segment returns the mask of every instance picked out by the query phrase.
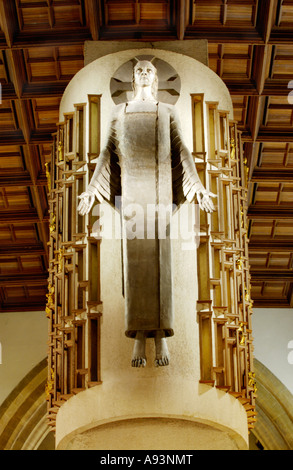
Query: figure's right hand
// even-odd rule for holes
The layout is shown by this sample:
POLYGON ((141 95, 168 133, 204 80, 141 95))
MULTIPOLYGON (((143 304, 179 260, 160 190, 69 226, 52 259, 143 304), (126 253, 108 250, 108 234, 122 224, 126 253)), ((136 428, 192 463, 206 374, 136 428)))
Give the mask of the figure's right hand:
POLYGON ((89 213, 93 205, 95 200, 95 195, 92 193, 88 192, 84 192, 78 197, 80 200, 80 202, 77 209, 80 215, 84 215, 89 213))

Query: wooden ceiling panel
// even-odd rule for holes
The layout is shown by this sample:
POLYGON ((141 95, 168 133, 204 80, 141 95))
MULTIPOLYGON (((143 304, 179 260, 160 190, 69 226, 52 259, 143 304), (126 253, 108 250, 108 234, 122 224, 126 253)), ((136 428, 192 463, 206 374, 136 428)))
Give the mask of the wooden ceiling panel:
POLYGON ((231 78, 237 76, 237 78, 249 78, 250 76, 250 70, 247 59, 239 57, 238 60, 237 65, 237 69, 235 66, 235 58, 228 58, 228 57, 223 60, 223 69, 222 78, 225 79, 231 78))
POLYGON ((30 256, 22 255, 24 256, 6 257, 0 256, 0 275, 20 274, 43 273, 44 271, 44 264, 41 256, 30 256))
POLYGON ((89 17, 89 24, 94 37, 98 36, 104 39, 143 39, 147 40, 168 39, 176 39, 177 35, 177 31, 180 27, 179 22, 176 17, 179 6, 175 0, 130 0, 126 1, 108 0, 102 1, 100 10, 97 6, 95 1, 90 0, 86 2, 87 7, 85 11, 97 11, 96 21, 89 17))
POLYGON ((82 4, 81 2, 67 0, 66 2, 58 0, 54 0, 49 2, 43 1, 22 0, 16 3, 20 30, 33 29, 48 29, 62 26, 70 24, 73 25, 82 26, 84 22, 84 18, 82 4))
POLYGON ((49 18, 48 13, 48 7, 45 2, 38 1, 34 2, 23 0, 18 4, 17 8, 20 30, 26 29, 37 28, 49 28, 50 26, 49 18))
POLYGON ((281 2, 279 2, 279 14, 277 20, 277 25, 280 27, 285 27, 285 28, 293 26, 293 5, 291 1, 289 0, 284 0, 281 2))
POLYGON ((56 80, 56 72, 55 63, 53 62, 41 62, 43 63, 37 62, 39 63, 30 63, 29 70, 30 81, 52 81, 56 80))
POLYGON ((288 283, 283 285, 278 282, 274 282, 263 282, 253 283, 251 291, 251 295, 254 299, 254 305, 259 304, 263 306, 282 307, 288 305, 288 283))
POLYGON ((54 27, 60 27, 65 25, 68 26, 69 24, 73 26, 83 26, 84 22, 84 17, 83 10, 82 6, 80 2, 67 2, 70 4, 65 4, 65 2, 56 0, 52 2, 50 15, 51 15, 50 21, 54 27))
POLYGON ((84 65, 84 61, 83 50, 81 46, 76 46, 72 48, 67 46, 61 47, 46 47, 48 48, 41 47, 29 48, 24 51, 25 57, 26 69, 29 82, 41 82, 45 81, 52 82, 62 80, 69 81, 84 65))
POLYGON ((36 128, 54 128, 56 124, 59 120, 59 114, 60 98, 56 97, 51 98, 37 98, 32 100, 32 104, 36 128))
POLYGON ((273 225, 272 221, 263 222, 258 220, 254 220, 251 222, 250 229, 250 241, 253 241, 261 239, 265 239, 267 240, 271 239, 272 235, 273 225))
POLYGON ((276 226, 274 231, 274 235, 277 240, 277 238, 284 239, 288 239, 293 240, 293 226, 292 221, 288 222, 287 223, 278 221, 278 223, 276 223, 276 226))
MULTIPOLYGON (((8 187, 6 188, 0 188, 0 209, 23 209, 28 210, 31 206, 31 200, 30 189, 25 187, 8 187)), ((1 216, 1 210, 0 212, 0 218, 1 216)))
POLYGON ((227 0, 223 1, 221 0, 215 1, 195 0, 193 3, 193 25, 201 25, 206 22, 209 26, 212 21, 215 26, 221 25, 234 26, 235 24, 238 26, 255 26, 257 1, 252 0, 236 1, 231 0, 228 2, 227 0))
POLYGON ((1 131, 6 130, 12 130, 12 131, 17 129, 17 119, 13 102, 9 100, 3 100, 0 109, 0 127, 1 131))
POLYGON ((154 23, 157 25, 169 25, 169 1, 153 2, 145 2, 141 1, 139 5, 140 7, 140 24, 154 23))
POLYGON ((37 57, 37 53, 41 54, 45 52, 42 47, 41 52, 37 47, 37 50, 28 50, 28 54, 26 62, 27 70, 27 74, 29 78, 29 82, 38 81, 53 81, 57 79, 56 67, 53 52, 53 48, 46 51, 48 56, 41 56, 37 57), (50 54, 52 51, 52 55, 50 54))
POLYGON ((239 24, 243 25, 246 24, 250 25, 255 26, 256 18, 256 11, 257 1, 253 1, 233 2, 226 2, 227 4, 226 23, 229 24, 239 24))
POLYGON ((21 300, 26 298, 26 288, 23 286, 18 286, 18 288, 16 290, 15 287, 5 287, 3 295, 4 295, 6 301, 6 305, 8 303, 12 303, 13 299, 21 299, 21 300))
POLYGON ((11 145, 7 146, 3 145, 4 146, 0 146, 0 171, 5 170, 11 170, 16 171, 23 170, 25 169, 25 165, 23 155, 20 147, 19 146, 11 145))
POLYGON ((264 119, 264 124, 269 127, 284 127, 288 126, 292 128, 292 124, 293 108, 288 102, 287 97, 279 96, 277 97, 272 97, 268 98, 267 108, 266 109, 264 119))
POLYGON ((219 1, 215 4, 211 5, 210 3, 199 1, 193 1, 193 12, 192 25, 199 25, 204 22, 211 22, 215 23, 219 25, 221 24, 221 13, 223 8, 221 3, 219 1))
MULTIPOLYGON (((14 226, 8 225, 4 225, 5 229, 4 234, 5 232, 7 236, 8 234, 8 230, 11 234, 11 241, 27 243, 32 243, 39 240, 37 225, 33 223, 23 223, 17 222, 12 225, 14 226)), ((3 229, 2 225, 1 224, 0 229, 1 230, 3 229)))
POLYGON ((257 189, 255 198, 254 203, 257 204, 266 204, 277 203, 277 201, 279 197, 280 187, 279 183, 260 183, 257 185, 257 189))
POLYGON ((258 8, 258 0, 245 0, 241 1, 237 0, 193 0, 191 3, 189 19, 188 25, 186 31, 187 35, 193 35, 197 37, 201 30, 210 41, 221 43, 225 42, 232 43, 237 43, 233 38, 233 34, 238 36, 242 43, 241 39, 245 34, 248 44, 253 37, 258 43, 259 35, 259 28, 257 28, 258 8))
POLYGON ((14 238, 13 233, 11 229, 11 226, 7 224, 3 225, 1 223, 0 228, 0 240, 2 245, 7 242, 8 243, 13 242, 14 238))
POLYGON ((233 79, 244 79, 251 78, 251 68, 252 64, 253 48, 251 45, 237 44, 220 44, 222 45, 209 44, 209 66, 224 80, 233 79), (234 60, 237 59, 237 62, 234 60))
POLYGON ((19 272, 20 268, 19 267, 18 259, 14 257, 15 258, 12 258, 0 259, 0 274, 9 274, 17 272, 19 272))
POLYGON ((6 61, 5 53, 4 51, 0 51, 0 82, 2 85, 7 84, 10 82, 9 78, 9 74, 6 61))
POLYGON ((46 282, 42 281, 43 285, 32 286, 28 284, 21 284, 16 280, 14 280, 11 285, 11 287, 2 285, 0 280, 0 311, 16 311, 43 310, 45 307, 45 303, 47 288, 46 282))
POLYGON ((270 168, 270 167, 274 169, 279 168, 288 168, 293 166, 293 145, 289 143, 275 142, 265 143, 261 146, 259 154, 257 166, 264 168, 270 168))
POLYGON ((283 204, 288 205, 286 204, 292 205, 293 203, 293 181, 292 184, 283 184, 279 202, 281 204, 283 204))
POLYGON ((257 269, 261 270, 271 268, 273 269, 284 270, 290 269, 292 265, 292 253, 290 252, 279 253, 279 252, 275 253, 270 251, 264 250, 263 251, 259 250, 260 251, 255 251, 251 254, 250 259, 250 264, 252 271, 256 272, 257 269))
POLYGON ((27 255, 23 254, 25 255, 18 257, 21 268, 24 272, 31 273, 44 272, 45 270, 44 264, 43 260, 41 256, 35 256, 27 255))
POLYGON ((239 129, 243 129, 246 123, 246 119, 248 107, 248 98, 247 96, 239 95, 232 95, 233 108, 234 114, 234 118, 238 123, 239 129))
POLYGON ((237 59, 237 65, 239 62, 239 60, 245 62, 247 70, 246 72, 247 76, 251 75, 250 71, 252 58, 253 54, 253 46, 245 44, 224 44, 223 47, 223 61, 230 61, 230 68, 233 62, 234 68, 234 73, 238 72, 237 71, 235 59, 237 59))
POLYGON ((45 169, 45 163, 50 163, 51 159, 51 150, 52 144, 48 143, 50 144, 42 144, 38 146, 39 153, 41 160, 41 168, 45 169))
POLYGON ((279 79, 292 80, 293 72, 293 45, 276 45, 274 49, 274 59, 272 63, 271 70, 271 78, 275 79, 279 79))
MULTIPOLYGON (((279 247, 280 251, 283 249, 288 251, 287 244, 288 241, 293 241, 293 226, 292 221, 274 220, 269 220, 263 221, 259 219, 251 221, 250 227, 250 237, 249 237, 252 248, 256 242, 264 241, 264 245, 268 250, 268 244, 273 251, 275 247, 275 241, 280 243, 279 247), (281 241, 285 242, 283 247, 281 241)), ((293 248, 290 244, 290 250, 293 248)))
POLYGON ((104 9, 104 20, 106 25, 134 25, 136 24, 145 25, 149 24, 158 26, 163 25, 168 25, 170 21, 170 2, 166 0, 152 1, 147 1, 143 0, 137 1, 124 1, 118 2, 114 0, 109 0, 105 2, 104 9))

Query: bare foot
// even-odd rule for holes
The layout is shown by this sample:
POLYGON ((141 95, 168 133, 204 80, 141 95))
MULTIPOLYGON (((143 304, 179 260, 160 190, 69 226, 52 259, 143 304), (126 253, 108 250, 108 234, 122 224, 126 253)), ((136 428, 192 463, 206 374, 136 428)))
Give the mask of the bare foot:
POLYGON ((164 331, 157 331, 155 336, 156 356, 155 362, 155 366, 164 366, 169 365, 170 361, 170 357, 168 349, 167 342, 164 331))
POLYGON ((132 359, 131 363, 132 367, 144 367, 146 366, 145 345, 146 340, 146 336, 144 331, 137 331, 135 339, 133 352, 132 359))

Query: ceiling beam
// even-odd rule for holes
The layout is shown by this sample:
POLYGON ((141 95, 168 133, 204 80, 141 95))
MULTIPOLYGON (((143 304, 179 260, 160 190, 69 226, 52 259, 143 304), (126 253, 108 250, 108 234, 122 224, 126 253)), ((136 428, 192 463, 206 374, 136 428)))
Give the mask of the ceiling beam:
POLYGON ((100 31, 99 33, 100 27, 100 13, 99 9, 100 9, 98 0, 85 0, 85 5, 86 13, 88 20, 89 27, 93 41, 98 41, 100 37, 100 31))
POLYGON ((257 252, 261 253, 274 252, 280 252, 289 253, 293 252, 293 242, 286 240, 278 240, 274 239, 266 240, 262 239, 260 240, 256 240, 250 241, 248 246, 249 250, 249 252, 257 252))
POLYGON ((260 46, 255 46, 254 51, 254 56, 252 72, 252 76, 255 83, 259 95, 262 95, 266 81, 267 77, 268 69, 268 65, 271 60, 272 50, 272 46, 264 45, 258 45, 260 46))
POLYGON ((37 98, 42 98, 46 95, 52 97, 62 97, 67 86, 68 80, 66 81, 50 82, 32 83, 28 83, 24 82, 22 87, 21 96, 17 96, 14 87, 12 83, 7 84, 3 84, 2 89, 2 96, 4 100, 6 100, 18 98, 22 100, 37 98))
POLYGON ((288 88, 288 84, 290 80, 291 79, 279 79, 267 78, 264 85, 262 93, 263 96, 272 96, 270 95, 279 96, 288 96, 289 91, 288 88))
POLYGON ((1 171, 0 174, 0 188, 3 187, 30 187, 34 185, 39 186, 46 186, 47 184, 47 180, 46 176, 41 176, 34 182, 32 181, 30 176, 26 174, 1 174, 1 171))
POLYGON ((22 273, 8 274, 0 274, 0 287, 9 286, 22 286, 28 284, 31 286, 38 286, 42 285, 42 286, 46 285, 48 278, 48 272, 30 273, 20 272, 22 273))
POLYGON ((54 29, 46 29, 42 31, 38 30, 34 31, 22 31, 14 35, 13 46, 14 49, 22 49, 28 47, 40 47, 74 45, 83 45, 85 41, 92 40, 92 36, 88 27, 79 27, 75 29, 71 26, 60 29, 52 28, 54 29))
POLYGON ((293 282, 293 270, 286 270, 274 269, 271 268, 267 269, 251 269, 250 271, 251 277, 253 282, 260 281, 272 281, 278 283, 289 282, 287 281, 293 282))
POLYGON ((233 28, 225 26, 219 27, 214 26, 210 27, 203 27, 198 25, 187 25, 185 32, 185 39, 207 39, 211 43, 216 43, 220 44, 227 43, 258 44, 264 44, 264 40, 261 34, 256 29, 252 28, 245 28, 241 27, 237 28, 233 28))
POLYGON ((288 45, 292 44, 293 40, 293 32, 292 28, 288 29, 282 28, 273 27, 271 33, 269 43, 274 44, 288 44, 288 45))
POLYGON ((292 206, 275 205, 269 204, 263 205, 265 204, 259 204, 257 205, 252 205, 249 207, 247 215, 248 219, 265 220, 271 220, 273 219, 277 220, 282 219, 293 219, 293 210, 292 206))
POLYGON ((262 299, 258 298, 253 298, 253 295, 252 297, 254 308, 286 308, 290 307, 290 304, 288 300, 279 298, 274 299, 266 298, 262 299))
POLYGON ((22 95, 24 85, 27 81, 26 69, 22 50, 17 50, 11 49, 6 51, 6 55, 7 61, 9 65, 9 69, 11 72, 11 79, 14 85, 17 96, 19 99, 22 95))
POLYGON ((31 180, 29 173, 27 171, 23 171, 19 173, 13 171, 10 173, 4 172, 3 174, 0 170, 0 187, 11 187, 16 186, 14 187, 20 186, 18 187, 29 186, 33 184, 31 180))
POLYGON ((271 168, 254 168, 252 175, 250 179, 252 183, 266 182, 285 183, 289 183, 293 184, 293 168, 287 168, 273 167, 271 168))
POLYGON ((34 243, 19 243, 7 244, 0 246, 0 257, 15 256, 22 256, 39 255, 43 255, 45 254, 45 250, 42 242, 36 242, 34 243))
POLYGON ((17 14, 15 6, 15 2, 11 0, 0 0, 0 6, 1 26, 4 32, 6 40, 7 47, 11 48, 13 46, 14 42, 15 35, 19 32, 19 26, 17 18, 17 14))
POLYGON ((248 78, 244 80, 234 79, 222 77, 223 80, 228 88, 231 95, 235 95, 252 96, 256 95, 258 96, 259 94, 254 81, 248 78))
POLYGON ((282 142, 286 143, 293 142, 293 136, 292 127, 287 126, 289 127, 287 128, 262 128, 259 132, 256 139, 257 142, 282 142))
MULTIPOLYGON (((0 224, 15 223, 23 222, 28 223, 39 223, 41 222, 37 212, 36 209, 28 209, 26 210, 20 209, 12 211, 8 210, 1 210, 0 213, 0 224)), ((45 215, 42 220, 49 220, 49 215, 45 215)))
POLYGON ((46 301, 44 297, 40 296, 36 298, 35 297, 23 298, 22 299, 18 301, 8 302, 1 302, 0 305, 0 312, 15 312, 38 311, 42 311, 44 310, 46 305, 46 301))
POLYGON ((17 130, 15 131, 0 131, 0 146, 3 145, 7 146, 12 145, 12 146, 19 145, 24 145, 25 143, 24 137, 22 132, 21 130, 17 130))
POLYGON ((186 24, 186 13, 187 9, 186 0, 179 0, 177 4, 177 36, 178 40, 182 40, 184 39, 186 24))
POLYGON ((270 41, 271 33, 274 22, 276 16, 276 12, 278 0, 267 0, 264 2, 258 2, 259 6, 257 22, 256 26, 262 35, 263 39, 266 44, 270 41))

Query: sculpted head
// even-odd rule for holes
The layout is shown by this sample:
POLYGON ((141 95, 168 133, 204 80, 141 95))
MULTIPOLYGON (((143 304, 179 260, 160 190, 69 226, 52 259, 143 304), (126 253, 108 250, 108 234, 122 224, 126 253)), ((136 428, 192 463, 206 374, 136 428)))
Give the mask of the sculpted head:
POLYGON ((138 88, 143 87, 151 87, 153 97, 157 100, 158 84, 158 79, 157 70, 155 66, 149 61, 144 60, 138 61, 133 70, 133 79, 132 83, 134 95, 135 98, 138 88))

